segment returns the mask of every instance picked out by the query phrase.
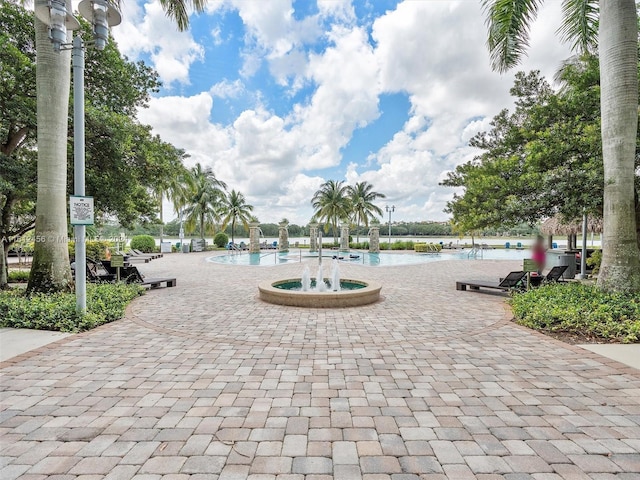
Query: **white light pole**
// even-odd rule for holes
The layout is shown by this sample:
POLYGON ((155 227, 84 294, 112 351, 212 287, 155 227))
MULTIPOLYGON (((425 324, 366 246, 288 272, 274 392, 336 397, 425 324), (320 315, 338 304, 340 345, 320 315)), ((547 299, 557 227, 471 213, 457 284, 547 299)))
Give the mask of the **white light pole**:
POLYGON ((385 208, 389 215, 388 237, 389 248, 391 245, 391 216, 392 212, 394 212, 396 207, 393 204, 390 208, 387 204, 385 208))
MULTIPOLYGON (((74 116, 74 196, 85 197, 85 128, 84 95, 84 44, 80 34, 76 35, 71 44, 67 43, 67 31, 79 29, 80 25, 76 18, 70 13, 70 1, 64 0, 35 0, 35 14, 40 20, 49 26, 49 36, 55 51, 72 49, 74 116)), ((99 50, 104 49, 108 40, 109 27, 117 25, 121 22, 121 14, 109 0, 82 0, 78 7, 80 14, 92 23, 94 34, 93 46, 99 50)), ((83 313, 86 311, 86 246, 85 241, 86 225, 74 225, 75 248, 76 310, 83 313)))
POLYGON ((583 209, 582 235, 581 261, 581 270, 580 274, 577 278, 583 279, 587 278, 586 270, 587 244, 587 230, 588 224, 587 220, 588 220, 586 209, 583 209))

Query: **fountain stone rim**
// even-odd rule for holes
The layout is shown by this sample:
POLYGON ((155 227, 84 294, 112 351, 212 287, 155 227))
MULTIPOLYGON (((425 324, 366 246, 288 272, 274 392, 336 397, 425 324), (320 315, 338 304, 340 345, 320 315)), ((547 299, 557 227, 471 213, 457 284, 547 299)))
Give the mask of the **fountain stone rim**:
POLYGON ((362 288, 353 290, 327 291, 323 292, 286 290, 275 287, 274 285, 291 282, 301 282, 301 277, 264 281, 258 285, 260 299, 266 302, 279 305, 309 308, 340 308, 360 306, 370 304, 379 301, 382 285, 376 282, 345 278, 341 278, 340 282, 351 282, 366 285, 362 288))

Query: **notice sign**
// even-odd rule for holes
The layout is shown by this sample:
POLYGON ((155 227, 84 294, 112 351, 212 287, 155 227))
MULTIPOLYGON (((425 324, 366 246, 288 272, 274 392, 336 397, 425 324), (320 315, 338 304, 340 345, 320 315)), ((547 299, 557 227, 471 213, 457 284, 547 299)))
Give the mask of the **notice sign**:
POLYGON ((115 255, 115 254, 111 256, 111 258, 110 263, 112 267, 124 267, 124 256, 122 255, 115 255))
POLYGON ((538 271, 538 267, 536 263, 531 259, 524 259, 523 262, 523 271, 528 272, 534 272, 538 271))
POLYGON ((70 221, 71 225, 94 225, 94 204, 93 197, 79 196, 70 196, 70 221))

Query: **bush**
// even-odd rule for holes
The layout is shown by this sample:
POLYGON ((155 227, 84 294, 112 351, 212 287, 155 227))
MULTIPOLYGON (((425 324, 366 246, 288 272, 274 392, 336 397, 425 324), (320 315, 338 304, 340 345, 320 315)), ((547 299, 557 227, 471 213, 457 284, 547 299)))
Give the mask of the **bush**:
MULTIPOLYGON (((93 259, 97 260, 101 260, 105 259, 106 249, 109 248, 113 252, 114 245, 112 242, 99 240, 88 240, 85 242, 86 248, 86 256, 93 259)), ((69 254, 70 258, 75 258, 75 242, 71 240, 68 244, 69 254)))
POLYGON ((130 246, 132 250, 139 250, 145 253, 150 253, 154 251, 156 247, 154 238, 149 235, 137 235, 131 238, 130 246))
POLYGON ((613 340, 628 343, 640 342, 640 294, 628 294, 606 293, 595 286, 576 283, 546 285, 523 293, 515 294, 510 301, 517 323, 544 332, 569 334, 596 340, 613 340))
POLYGON ((119 319, 123 316, 127 305, 133 298, 142 294, 145 289, 137 285, 117 284, 87 284, 87 313, 79 316, 76 310, 76 298, 74 293, 39 294, 28 296, 20 289, 0 292, 0 327, 26 328, 67 332, 77 332, 91 329, 103 324, 119 319))
POLYGON ((408 242, 400 241, 395 241, 395 242, 391 244, 391 249, 394 250, 410 250, 414 248, 414 242, 412 241, 406 241, 408 242))
POLYGON ((8 272, 8 282, 13 283, 20 283, 27 282, 29 278, 30 272, 29 270, 12 270, 8 272))
POLYGON ((588 266, 592 268, 592 270, 593 274, 597 274, 599 271, 601 265, 602 259, 602 251, 600 250, 595 250, 589 258, 587 258, 586 263, 588 266))
POLYGON ((428 243, 430 244, 422 243, 415 243, 414 248, 415 252, 421 253, 434 252, 439 252, 443 249, 441 244, 428 243))
POLYGON ((223 232, 218 232, 220 233, 216 234, 213 240, 214 245, 215 245, 220 248, 224 248, 228 245, 229 239, 228 235, 227 234, 223 232))

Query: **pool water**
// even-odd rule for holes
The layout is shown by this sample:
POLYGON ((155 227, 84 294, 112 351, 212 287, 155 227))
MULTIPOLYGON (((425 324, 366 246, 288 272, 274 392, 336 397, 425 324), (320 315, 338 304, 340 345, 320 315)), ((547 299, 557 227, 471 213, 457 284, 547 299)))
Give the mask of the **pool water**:
MULTIPOLYGON (((282 282, 278 282, 273 284, 274 287, 280 289, 296 291, 302 291, 302 280, 291 280, 293 281, 282 282)), ((340 290, 356 290, 364 288, 366 285, 363 283, 340 280, 340 290)), ((316 288, 317 283, 315 279, 313 279, 310 286, 312 290, 316 288)), ((327 285, 327 292, 331 292, 329 284, 325 280, 325 284, 327 285)))
MULTIPOLYGON (((330 261, 336 256, 341 263, 356 264, 368 266, 388 266, 411 265, 447 260, 520 260, 530 257, 530 252, 526 250, 502 249, 483 250, 476 256, 469 256, 470 250, 447 250, 441 253, 420 254, 411 252, 403 253, 384 253, 372 254, 367 252, 353 251, 346 253, 323 252, 323 259, 330 261)), ((317 259, 317 255, 313 255, 306 251, 291 251, 287 253, 271 252, 267 253, 263 252, 252 254, 246 253, 214 256, 206 258, 209 262, 231 265, 262 266, 271 266, 317 259)))

